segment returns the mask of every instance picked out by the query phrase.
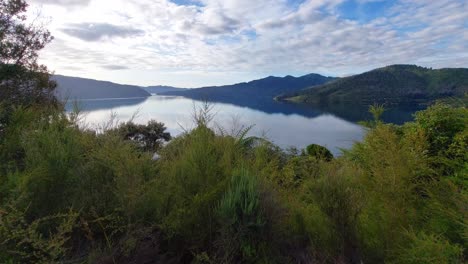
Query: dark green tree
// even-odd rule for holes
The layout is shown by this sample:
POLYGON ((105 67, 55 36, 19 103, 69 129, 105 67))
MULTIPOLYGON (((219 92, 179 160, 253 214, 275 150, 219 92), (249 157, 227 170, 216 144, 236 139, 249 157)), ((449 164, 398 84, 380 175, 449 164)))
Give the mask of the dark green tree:
POLYGON ((306 147, 306 154, 310 156, 316 157, 317 159, 327 161, 331 161, 333 158, 333 154, 326 148, 322 146, 316 144, 312 144, 306 147))
MULTIPOLYGON (((23 0, 0 0, 0 146, 5 138, 8 130, 11 125, 14 112, 21 108, 25 109, 33 107, 33 111, 39 114, 38 119, 42 114, 51 115, 49 110, 56 111, 61 106, 54 97, 55 82, 50 80, 50 75, 46 67, 38 63, 38 52, 42 49, 53 39, 49 32, 43 25, 36 22, 32 23, 27 22, 25 14, 28 4, 23 0)), ((21 153, 20 149, 13 151, 6 151, 10 153, 21 153)), ((11 128, 10 134, 15 134, 14 129, 11 128)), ((15 145, 11 143, 10 139, 10 147, 15 145)))
POLYGON ((50 80, 50 75, 46 67, 37 62, 38 56, 38 52, 42 49, 53 39, 49 31, 43 27, 41 23, 27 23, 25 14, 28 4, 23 0, 0 0, 0 103, 5 108, 14 106, 49 105, 58 105, 55 99, 53 92, 56 86, 55 82, 50 80))
POLYGON ((119 136, 125 140, 129 140, 135 142, 139 148, 140 148, 144 151, 155 151, 159 150, 164 141, 168 141, 172 139, 170 133, 166 132, 166 128, 163 123, 158 122, 151 119, 146 125, 139 125, 132 122, 122 123, 116 130, 119 136))

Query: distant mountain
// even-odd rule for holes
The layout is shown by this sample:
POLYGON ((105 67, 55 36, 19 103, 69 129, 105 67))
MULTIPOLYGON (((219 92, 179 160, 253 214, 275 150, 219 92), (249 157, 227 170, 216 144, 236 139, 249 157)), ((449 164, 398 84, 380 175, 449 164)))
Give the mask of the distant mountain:
POLYGON ((189 90, 184 88, 180 88, 169 86, 165 86, 157 85, 159 86, 155 86, 141 87, 145 90, 151 94, 160 94, 170 92, 178 92, 187 90, 189 90))
POLYGON ((100 81, 75 77, 70 77, 59 75, 55 75, 52 77, 57 83, 56 96, 60 99, 66 99, 70 100, 81 99, 93 99, 116 98, 131 98, 148 97, 152 95, 139 86, 127 85, 123 85, 105 81, 100 81))
POLYGON ((450 68, 434 70, 413 65, 393 65, 349 77, 341 78, 326 84, 283 95, 277 97, 277 99, 312 104, 330 104, 346 103, 368 105, 375 103, 383 103, 391 105, 428 103, 438 99, 449 97, 458 97, 468 93, 468 69, 464 68, 450 68))
POLYGON ((298 77, 289 76, 283 77, 275 77, 271 76, 266 78, 247 82, 230 85, 220 86, 205 87, 180 91, 166 92, 165 95, 177 95, 200 100, 227 102, 235 103, 235 102, 243 100, 254 100, 265 99, 272 100, 276 95, 280 94, 293 92, 315 85, 323 84, 335 79, 331 77, 327 77, 317 74, 309 74, 304 76, 298 77))

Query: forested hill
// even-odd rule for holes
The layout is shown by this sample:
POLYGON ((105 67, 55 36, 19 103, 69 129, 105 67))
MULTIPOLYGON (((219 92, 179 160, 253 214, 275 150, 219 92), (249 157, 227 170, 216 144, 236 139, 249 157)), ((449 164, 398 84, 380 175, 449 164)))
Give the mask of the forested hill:
POLYGON ((308 87, 325 83, 334 79, 331 77, 327 77, 317 74, 309 74, 304 76, 298 77, 289 76, 283 77, 275 77, 271 76, 266 78, 237 84, 222 86, 205 87, 178 92, 169 92, 164 94, 169 95, 178 95, 191 98, 208 100, 231 101, 239 99, 246 100, 250 98, 255 99, 267 98, 271 100, 276 96, 280 94, 294 92, 308 87))
POLYGON ((128 98, 147 97, 151 95, 139 86, 127 85, 123 85, 105 81, 100 81, 75 77, 71 77, 58 75, 54 75, 53 78, 57 83, 56 96, 60 99, 67 99, 71 100, 80 99, 92 99, 115 98, 128 98))
POLYGON ((366 104, 379 103, 394 104, 417 103, 427 103, 440 98, 462 96, 468 92, 468 68, 450 68, 433 70, 433 69, 421 67, 413 65, 393 65, 373 70, 362 74, 339 79, 323 85, 309 88, 298 92, 278 96, 277 99, 308 103, 353 103, 366 104))
POLYGON ((188 89, 174 87, 170 86, 166 86, 158 85, 159 86, 154 86, 142 87, 143 89, 152 94, 161 94, 169 92, 182 91, 184 91, 188 89))

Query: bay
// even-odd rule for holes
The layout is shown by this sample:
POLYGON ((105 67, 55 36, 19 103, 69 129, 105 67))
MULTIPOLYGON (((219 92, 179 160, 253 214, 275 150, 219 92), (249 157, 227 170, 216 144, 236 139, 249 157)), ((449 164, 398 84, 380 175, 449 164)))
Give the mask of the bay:
MULTIPOLYGON (((361 140, 367 131, 352 118, 367 118, 364 110, 349 109, 349 111, 341 109, 336 114, 331 111, 297 105, 271 101, 260 101, 251 107, 226 103, 213 102, 209 103, 214 117, 211 126, 216 129, 221 128, 228 133, 233 132, 243 127, 253 126, 248 135, 264 137, 283 148, 294 147, 301 149, 312 143, 324 146, 331 150, 334 155, 339 155, 342 149, 348 149, 356 142, 361 140), (339 116, 341 112, 348 114, 354 113, 350 119, 347 115, 339 116)), ((95 129, 104 127, 113 116, 114 123, 123 122, 133 119, 134 122, 143 124, 152 119, 164 123, 171 135, 176 136, 195 127, 192 116, 195 109, 202 107, 204 102, 181 97, 163 96, 154 95, 147 98, 135 98, 84 100, 66 103, 66 110, 71 112, 75 105, 81 110, 81 125, 86 127, 95 129)), ((398 117, 409 120, 408 114, 412 110, 403 111, 397 108, 397 112, 392 115, 390 110, 390 117, 398 117)))

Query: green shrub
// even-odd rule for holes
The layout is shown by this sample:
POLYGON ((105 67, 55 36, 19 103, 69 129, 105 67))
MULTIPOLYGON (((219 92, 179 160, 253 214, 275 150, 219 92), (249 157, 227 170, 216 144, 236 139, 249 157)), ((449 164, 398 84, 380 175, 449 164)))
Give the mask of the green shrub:
POLYGON ((234 174, 229 188, 221 200, 216 210, 220 228, 220 237, 218 243, 223 261, 227 263, 246 262, 255 262, 258 258, 260 254, 259 249, 259 245, 265 223, 265 219, 262 211, 260 205, 257 179, 251 175, 244 169, 234 174))
POLYGON ((340 164, 330 164, 325 169, 322 176, 315 180, 309 181, 305 186, 305 193, 306 197, 310 197, 310 203, 316 204, 324 214, 328 216, 329 220, 333 225, 334 232, 336 237, 335 251, 349 259, 353 259, 357 253, 357 232, 356 228, 358 217, 362 209, 363 202, 361 193, 357 184, 355 170, 352 168, 341 167, 340 164))
POLYGON ((83 205, 80 207, 93 208, 98 212, 104 214, 112 212, 116 208, 124 210, 129 215, 133 215, 136 209, 135 206, 141 195, 146 183, 157 177, 157 168, 155 162, 151 160, 151 153, 141 153, 134 145, 124 141, 117 136, 111 135, 103 135, 93 140, 94 146, 87 151, 86 156, 86 162, 83 167, 80 184, 80 189, 89 191, 86 198, 81 200, 83 205))
POLYGON ((464 107, 452 108, 454 107, 438 103, 425 110, 415 114, 415 123, 425 131, 429 144, 429 154, 432 158, 431 163, 442 175, 447 175, 452 173, 464 165, 468 161, 465 150, 462 146, 466 146, 466 133, 468 121, 468 109, 464 107), (459 153, 460 150, 466 154, 459 153))
MULTIPOLYGON (((418 152, 418 143, 403 142, 396 128, 390 125, 380 124, 370 131, 362 143, 357 143, 351 153, 351 162, 345 161, 351 166, 356 167, 356 184, 361 190, 364 199, 357 223, 357 232, 364 259, 371 262, 382 262, 392 255, 396 249, 403 242, 402 231, 416 221, 417 217, 416 207, 420 192, 425 183, 419 179, 423 176, 430 176, 424 162, 424 155, 418 152)), ((425 140, 414 134, 414 139, 425 140)))
POLYGON ((293 237, 298 245, 306 248, 306 251, 314 250, 310 254, 320 255, 316 257, 324 259, 331 258, 339 254, 341 249, 337 248, 341 242, 338 238, 337 231, 334 227, 334 224, 328 215, 325 214, 315 202, 309 200, 304 202, 289 203, 291 212, 287 225, 289 229, 288 235, 293 237))
POLYGON ((462 260, 463 250, 461 246, 452 244, 442 237, 434 235, 430 235, 423 232, 417 233, 411 232, 407 232, 407 236, 410 241, 408 246, 400 249, 399 253, 396 254, 396 260, 392 263, 413 264, 427 264, 438 263, 442 264, 463 263, 462 260))
POLYGON ((0 262, 5 263, 40 263, 44 264, 49 263, 57 263, 62 259, 67 256, 68 250, 67 244, 75 227, 78 214, 73 212, 69 212, 65 214, 53 215, 36 219, 29 223, 25 218, 25 213, 12 207, 0 209, 0 262))
POLYGON ((234 168, 241 163, 243 153, 233 137, 218 137, 208 127, 200 126, 191 132, 173 141, 161 151, 160 170, 160 179, 153 182, 151 189, 145 196, 146 201, 154 205, 154 211, 147 207, 144 214, 150 217, 155 217, 161 220, 161 226, 168 236, 174 239, 183 238, 184 242, 191 244, 195 248, 202 248, 211 241, 216 230, 216 222, 213 210, 224 192, 230 180, 234 168))
POLYGON ((320 164, 316 158, 309 156, 295 156, 288 159, 281 171, 280 169, 281 174, 277 182, 281 186, 284 188, 298 188, 306 181, 310 178, 316 178, 319 176, 321 168, 320 164))
POLYGON ((333 156, 331 152, 326 148, 322 146, 316 144, 312 144, 308 146, 307 145, 306 151, 307 155, 317 158, 318 160, 331 161, 333 158, 333 156))
POLYGON ((23 134, 21 144, 24 150, 24 158, 25 170, 21 174, 19 190, 21 198, 24 207, 29 206, 28 214, 33 218, 41 217, 62 212, 72 206, 72 200, 78 183, 80 179, 76 174, 83 159, 83 147, 80 141, 81 136, 81 132, 69 124, 67 120, 57 115, 50 123, 45 124, 37 130, 33 130, 23 134))

